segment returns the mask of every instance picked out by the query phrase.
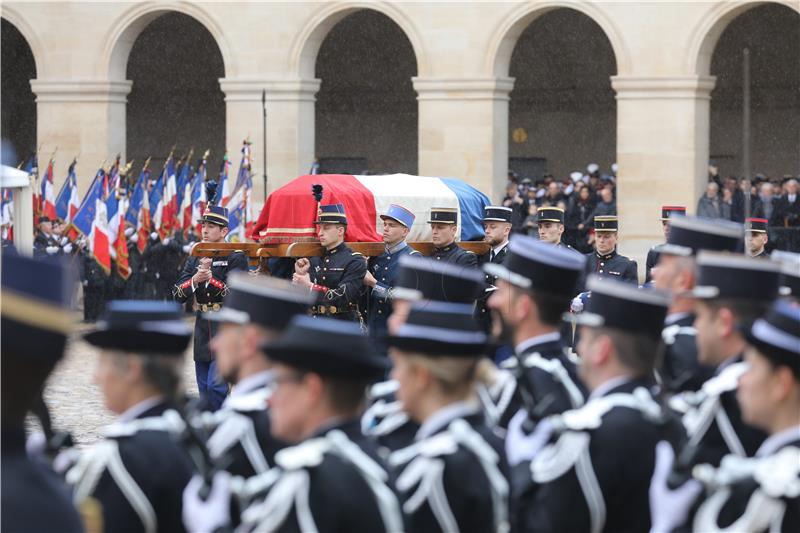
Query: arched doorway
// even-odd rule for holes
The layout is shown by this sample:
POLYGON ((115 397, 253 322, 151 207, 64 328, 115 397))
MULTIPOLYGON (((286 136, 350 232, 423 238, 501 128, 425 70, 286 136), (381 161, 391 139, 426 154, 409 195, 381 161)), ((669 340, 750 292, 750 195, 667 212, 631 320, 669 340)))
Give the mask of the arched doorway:
POLYGON ((127 60, 126 78, 133 81, 126 110, 126 152, 128 160, 135 159, 139 164, 151 155, 154 166, 162 162, 173 145, 177 145, 176 156, 184 155, 193 146, 196 159, 207 149, 212 150, 208 168, 217 169, 225 149, 225 101, 218 80, 226 75, 223 58, 212 34, 199 21, 182 13, 170 12, 157 17, 144 28, 135 40, 127 60))
POLYGON ((509 169, 536 182, 546 172, 559 179, 567 178, 572 171, 585 171, 588 164, 596 163, 603 174, 609 174, 616 157, 616 102, 609 78, 617 72, 615 55, 608 38, 599 25, 587 15, 569 8, 559 8, 537 17, 521 34, 511 56, 509 75, 515 79, 509 105, 509 169))
POLYGON ((31 47, 15 26, 3 18, 0 22, 0 85, 1 102, 0 106, 1 126, 0 136, 12 146, 15 154, 13 160, 3 162, 15 166, 36 150, 36 107, 35 96, 31 89, 30 80, 37 78, 36 65, 31 47))
POLYGON ((711 57, 710 74, 716 77, 715 89, 711 92, 710 158, 718 168, 721 176, 741 176, 746 173, 743 163, 744 146, 743 115, 743 60, 745 48, 749 51, 750 77, 750 177, 760 173, 769 178, 779 179, 786 174, 796 175, 800 166, 800 61, 797 56, 800 49, 800 13, 786 6, 777 4, 763 4, 740 14, 722 32, 711 57))
POLYGON ((374 10, 364 9, 348 15, 334 26, 325 38, 317 55, 315 74, 322 81, 315 108, 315 150, 322 172, 359 173, 369 172, 378 174, 399 172, 416 174, 418 163, 418 116, 416 96, 410 79, 417 74, 417 62, 412 45, 400 27, 387 16, 374 10))

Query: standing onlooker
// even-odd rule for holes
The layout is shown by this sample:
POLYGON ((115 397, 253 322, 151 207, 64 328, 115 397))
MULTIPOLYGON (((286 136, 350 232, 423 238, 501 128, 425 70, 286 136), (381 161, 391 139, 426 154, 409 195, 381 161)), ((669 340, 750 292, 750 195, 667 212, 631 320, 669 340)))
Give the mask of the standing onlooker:
POLYGON ((617 214, 617 210, 616 201, 613 194, 613 186, 610 183, 600 190, 599 199, 590 220, 583 222, 587 224, 597 216, 609 216, 617 214))
POLYGON ((506 186, 506 195, 503 200, 502 206, 512 208, 512 233, 524 232, 523 224, 525 219, 528 215, 528 202, 527 198, 523 197, 514 181, 509 181, 506 186))
POLYGON ((756 217, 764 218, 770 221, 770 225, 775 225, 772 221, 772 217, 775 211, 775 205, 774 188, 772 183, 767 181, 760 184, 758 196, 753 200, 752 214, 756 217))
POLYGON ((800 226, 800 195, 798 195, 798 181, 793 178, 786 181, 784 185, 785 193, 777 201, 775 205, 774 220, 773 225, 784 227, 795 227, 800 226))
POLYGON ((591 215, 594 210, 594 202, 592 201, 591 192, 587 186, 583 186, 583 182, 579 182, 581 185, 580 189, 576 188, 578 192, 574 194, 566 215, 566 224, 568 239, 568 243, 571 239, 574 247, 583 253, 587 253, 592 250, 588 242, 587 237, 590 225, 585 222, 591 219, 591 215), (575 237, 570 239, 571 234, 575 237))
POLYGON ((719 187, 716 181, 710 181, 707 185, 705 195, 699 199, 697 207, 697 215, 706 218, 723 218, 722 213, 721 201, 719 197, 719 187))

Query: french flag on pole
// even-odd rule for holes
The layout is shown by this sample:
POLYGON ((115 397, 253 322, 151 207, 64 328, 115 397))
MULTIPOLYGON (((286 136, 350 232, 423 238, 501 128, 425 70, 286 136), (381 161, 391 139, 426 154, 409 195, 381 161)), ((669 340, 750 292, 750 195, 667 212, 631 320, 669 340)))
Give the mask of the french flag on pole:
POLYGON ((226 206, 230 200, 232 192, 228 177, 230 163, 226 152, 223 157, 223 161, 221 165, 218 183, 219 183, 216 201, 216 205, 226 206))
POLYGON ((130 275, 130 269, 128 261, 128 254, 127 241, 125 233, 125 216, 128 201, 127 198, 119 188, 111 191, 106 201, 106 206, 108 221, 108 228, 107 235, 110 245, 110 254, 117 264, 117 270, 119 274, 123 279, 127 279, 130 275))
POLYGON ((76 162, 74 159, 69 168, 68 175, 56 199, 55 206, 57 217, 63 220, 68 224, 71 223, 80 206, 80 200, 77 188, 77 179, 75 170, 76 162))
POLYGON ((139 209, 138 209, 136 230, 137 240, 137 248, 140 253, 144 253, 151 231, 151 213, 148 194, 144 194, 142 198, 142 203, 139 209))
POLYGON ((90 250, 94 258, 108 275, 110 272, 111 264, 110 245, 108 237, 108 224, 106 203, 107 177, 105 172, 101 167, 96 175, 72 222, 72 227, 87 238, 90 250))
POLYGON ((159 227, 159 234, 162 240, 171 235, 177 226, 177 215, 178 211, 176 174, 175 167, 172 157, 170 156, 164 168, 164 191, 161 203, 162 207, 162 216, 159 227))
POLYGON ((47 216, 53 221, 56 217, 55 194, 53 176, 53 160, 51 159, 48 164, 45 174, 42 180, 41 189, 41 201, 40 212, 42 216, 47 216))

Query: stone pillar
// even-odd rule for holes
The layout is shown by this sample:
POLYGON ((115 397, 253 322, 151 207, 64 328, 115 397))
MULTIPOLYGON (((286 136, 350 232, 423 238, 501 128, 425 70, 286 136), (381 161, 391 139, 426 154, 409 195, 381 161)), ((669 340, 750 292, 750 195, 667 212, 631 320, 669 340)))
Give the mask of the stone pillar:
POLYGON ((611 84, 617 94, 617 114, 618 212, 620 216, 620 252, 639 261, 639 277, 644 278, 644 262, 647 251, 652 245, 664 241, 660 220, 660 205, 686 205, 690 214, 695 212, 698 199, 706 184, 709 152, 710 94, 716 78, 703 76, 667 77, 642 77, 614 76, 611 84))
POLYGON ((298 176, 308 172, 314 159, 314 110, 315 96, 320 86, 320 79, 220 79, 220 85, 226 96, 226 141, 234 172, 238 169, 239 151, 243 140, 249 136, 252 143, 254 182, 253 198, 259 210, 264 201, 263 174, 263 130, 262 91, 266 90, 267 126, 267 176, 269 193, 298 176))
POLYGON ((508 166, 508 110, 509 94, 513 87, 513 78, 429 78, 415 77, 413 83, 419 100, 419 175, 461 178, 490 196, 492 202, 498 202, 502 197, 508 166))
MULTIPOLYGON (((37 135, 41 153, 48 155, 57 148, 55 165, 56 179, 64 179, 67 167, 74 157, 78 156, 77 172, 80 194, 84 194, 103 160, 110 162, 118 153, 125 157, 126 141, 126 104, 132 81, 33 79, 31 83, 32 91, 36 94, 37 110, 37 135)), ((40 168, 43 172, 46 161, 40 159, 40 168)))

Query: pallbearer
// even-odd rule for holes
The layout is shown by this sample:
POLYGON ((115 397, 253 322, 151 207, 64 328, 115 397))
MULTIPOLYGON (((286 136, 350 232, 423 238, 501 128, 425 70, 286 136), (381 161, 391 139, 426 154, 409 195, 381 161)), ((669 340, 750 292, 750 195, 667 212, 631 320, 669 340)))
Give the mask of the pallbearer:
POLYGON ((615 214, 607 216, 594 216, 595 242, 595 251, 586 255, 587 261, 585 271, 586 275, 595 274, 602 278, 608 277, 632 283, 638 284, 637 262, 618 254, 617 250, 618 238, 618 218, 615 214))
MULTIPOLYGON (((487 254, 479 257, 478 265, 493 264, 502 264, 507 254, 510 233, 512 226, 511 222, 512 212, 511 208, 500 206, 486 206, 483 220, 485 235, 484 240, 492 246, 487 254)), ((487 335, 491 330, 492 323, 491 314, 485 303, 495 288, 497 278, 489 273, 485 274, 487 287, 485 293, 478 303, 476 314, 487 335)))
POLYGON ((434 248, 432 258, 438 261, 443 261, 469 267, 477 267, 477 257, 474 253, 466 251, 456 244, 456 240, 458 228, 458 208, 432 207, 430 213, 430 218, 428 222, 431 226, 432 234, 431 238, 434 248))

